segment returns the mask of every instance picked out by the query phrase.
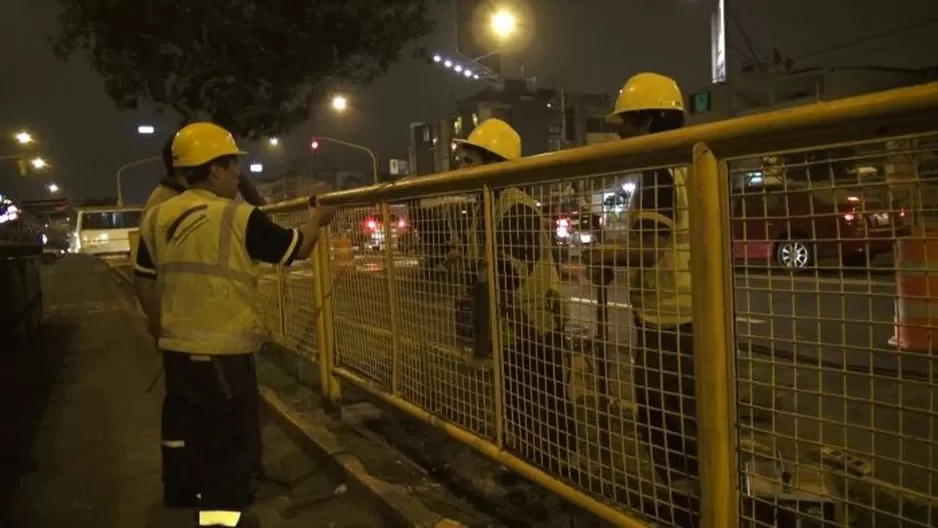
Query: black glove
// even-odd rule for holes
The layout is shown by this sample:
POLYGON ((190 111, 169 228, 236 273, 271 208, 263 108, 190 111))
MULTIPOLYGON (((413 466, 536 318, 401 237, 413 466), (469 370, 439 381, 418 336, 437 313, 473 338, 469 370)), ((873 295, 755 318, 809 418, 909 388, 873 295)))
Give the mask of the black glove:
POLYGON ((245 176, 241 175, 238 188, 241 195, 246 202, 254 206, 261 206, 266 204, 265 200, 260 195, 253 183, 245 176))

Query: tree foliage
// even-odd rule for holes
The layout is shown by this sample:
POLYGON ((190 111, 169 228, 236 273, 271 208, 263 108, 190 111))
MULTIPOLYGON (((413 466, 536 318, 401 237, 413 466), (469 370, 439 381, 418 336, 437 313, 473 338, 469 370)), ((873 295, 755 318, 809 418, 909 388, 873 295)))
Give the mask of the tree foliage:
POLYGON ((52 43, 56 56, 65 61, 78 51, 87 56, 94 70, 104 79, 107 92, 120 109, 135 109, 141 101, 151 101, 159 110, 173 109, 186 119, 209 118, 240 135, 254 138, 284 133, 311 117, 312 108, 326 97, 328 92, 344 85, 368 83, 386 72, 390 65, 399 59, 405 47, 431 32, 433 25, 429 15, 429 0, 58 0, 62 8, 52 43))

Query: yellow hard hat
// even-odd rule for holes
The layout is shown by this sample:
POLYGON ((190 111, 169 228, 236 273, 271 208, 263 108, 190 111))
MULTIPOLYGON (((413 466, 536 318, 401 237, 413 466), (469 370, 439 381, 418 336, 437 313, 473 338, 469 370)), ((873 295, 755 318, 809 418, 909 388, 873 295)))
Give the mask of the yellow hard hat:
POLYGON ((683 97, 676 81, 669 77, 654 73, 639 73, 628 79, 621 89, 617 98, 614 111, 605 118, 607 122, 617 124, 622 122, 621 114, 628 112, 647 110, 673 110, 684 112, 684 106, 683 97))
POLYGON ((197 122, 188 125, 179 130, 173 140, 172 145, 173 167, 194 167, 202 165, 223 156, 248 154, 239 149, 232 135, 228 130, 209 122, 197 122))
POLYGON ((467 139, 455 139, 454 143, 471 145, 489 152, 506 160, 514 160, 521 157, 521 139, 518 133, 507 123, 497 118, 490 118, 483 122, 472 131, 467 139))

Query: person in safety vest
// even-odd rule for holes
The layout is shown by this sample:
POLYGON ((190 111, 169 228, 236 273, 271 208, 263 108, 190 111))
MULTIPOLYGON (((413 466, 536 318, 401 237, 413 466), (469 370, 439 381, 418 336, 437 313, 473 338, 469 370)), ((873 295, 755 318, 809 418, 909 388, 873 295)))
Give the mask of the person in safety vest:
POLYGON ((308 224, 296 229, 281 228, 254 206, 237 202, 240 174, 238 157, 244 155, 229 132, 211 123, 199 122, 183 127, 172 142, 173 168, 185 174, 188 190, 149 209, 143 220, 134 276, 156 280, 159 297, 137 290, 152 332, 164 357, 166 396, 163 419, 180 432, 180 438, 164 438, 164 442, 184 446, 185 463, 191 466, 194 478, 174 490, 172 498, 186 504, 197 496, 199 526, 253 526, 257 520, 242 514, 250 499, 250 475, 254 468, 254 439, 259 436, 255 401, 257 390, 253 358, 264 339, 265 329, 255 309, 258 261, 282 265, 310 256, 320 228, 331 221, 335 208, 319 207, 308 224))
MULTIPOLYGON (((179 425, 164 419, 161 433, 163 437, 162 450, 164 494, 168 506, 196 506, 195 497, 184 491, 191 478, 188 474, 192 471, 183 454, 184 446, 171 440, 180 436, 180 432, 172 430, 179 425), (184 490, 177 493, 177 489, 184 490)), ((174 167, 172 148, 175 134, 164 143, 161 154, 166 174, 149 196, 143 210, 144 215, 152 208, 185 191, 187 187, 184 171, 174 167)), ((263 205, 264 201, 250 180, 242 175, 239 184, 239 190, 244 200, 253 205, 263 205)), ((254 441, 254 475, 257 480, 267 479, 262 462, 262 442, 259 425, 256 429, 258 434, 254 441)), ((139 278, 136 282, 138 288, 147 290, 143 297, 157 295, 154 280, 139 278)), ((172 401, 164 402, 164 411, 174 405, 172 401)), ((259 408, 259 393, 255 401, 259 408)))
MULTIPOLYGON (((673 482, 697 477, 696 418, 693 359, 690 260, 688 220, 687 175, 685 168, 646 170, 639 175, 628 214, 629 232, 628 242, 622 246, 593 248, 587 255, 594 281, 607 284, 614 278, 613 266, 629 267, 629 288, 637 335, 632 347, 634 363, 634 381, 640 431, 651 452, 654 465, 673 482)), ((684 125, 685 113, 681 91, 673 79, 654 73, 640 73, 628 79, 619 93, 614 110, 607 118, 607 122, 618 126, 618 135, 624 139, 678 129, 684 125)))
MULTIPOLYGON (((525 446, 544 446, 542 455, 550 472, 559 473, 567 466, 575 449, 571 439, 574 432, 566 389, 562 331, 569 316, 567 304, 561 301, 561 279, 552 255, 552 233, 537 201, 517 187, 495 189, 494 213, 496 268, 500 297, 498 304, 502 313, 502 343, 504 351, 504 376, 506 384, 507 424, 513 451, 531 460, 533 453, 524 453, 525 446)), ((457 140, 457 154, 460 169, 521 159, 521 139, 514 129, 500 119, 488 119, 475 128, 466 140, 457 140)), ((474 298, 477 303, 474 320, 477 357, 483 348, 488 354, 492 347, 488 337, 488 294, 484 266, 478 264, 474 298)))

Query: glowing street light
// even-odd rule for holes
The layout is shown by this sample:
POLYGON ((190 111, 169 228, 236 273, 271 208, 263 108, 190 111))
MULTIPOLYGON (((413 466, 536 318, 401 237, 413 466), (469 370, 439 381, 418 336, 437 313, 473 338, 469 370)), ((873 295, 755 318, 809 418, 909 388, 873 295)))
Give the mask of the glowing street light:
POLYGON ((138 134, 145 135, 151 135, 155 133, 155 127, 151 125, 139 125, 137 129, 138 134))
POLYGON ((442 61, 442 57, 438 54, 435 54, 433 57, 433 61, 436 63, 438 63, 442 61))
POLYGON ((515 33, 517 25, 517 20, 514 14, 509 11, 503 9, 498 11, 492 16, 491 23, 491 28, 496 37, 504 39, 511 36, 515 33))
POLYGON ((48 166, 47 162, 39 156, 30 160, 30 163, 34 169, 40 170, 48 166))
POLYGON ((338 112, 342 112, 347 109, 348 102, 346 97, 342 95, 337 95, 332 98, 332 108, 338 112))
POLYGON ((249 167, 250 172, 255 173, 261 173, 263 170, 263 165, 260 163, 251 163, 249 167))
POLYGON ((279 145, 279 138, 275 137, 270 137, 268 140, 268 144, 271 146, 275 147, 279 145))
POLYGON ((54 183, 51 183, 47 185, 47 190, 51 193, 55 193, 59 191, 60 190, 59 186, 54 183))
POLYGON ((24 145, 32 143, 34 139, 31 134, 25 131, 21 131, 14 136, 18 143, 24 145))

